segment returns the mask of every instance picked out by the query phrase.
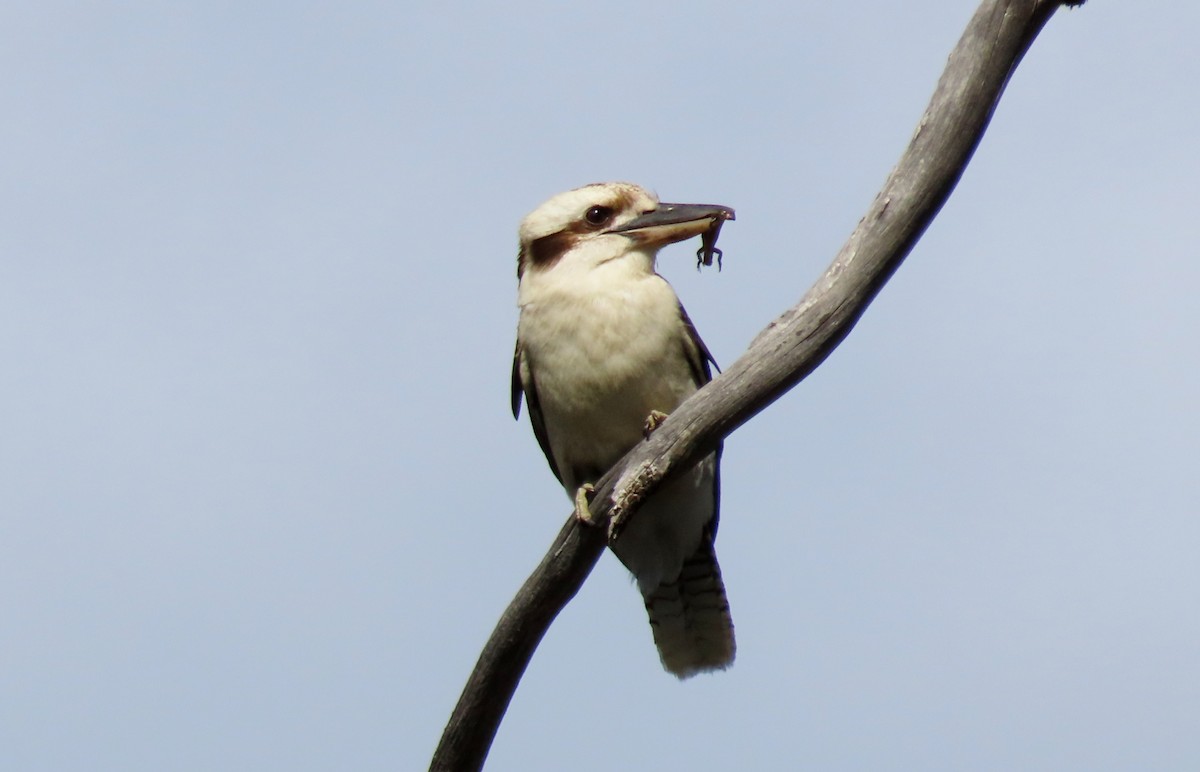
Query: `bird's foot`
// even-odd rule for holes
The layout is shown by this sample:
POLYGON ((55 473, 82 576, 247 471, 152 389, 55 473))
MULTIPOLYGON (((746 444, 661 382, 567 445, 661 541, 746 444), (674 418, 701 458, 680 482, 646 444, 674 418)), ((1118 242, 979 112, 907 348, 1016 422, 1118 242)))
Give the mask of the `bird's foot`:
POLYGON ((643 437, 648 440, 653 432, 663 424, 669 415, 657 410, 652 410, 646 420, 643 429, 643 437))
POLYGON ((594 492, 594 486, 590 483, 584 483, 577 490, 574 499, 574 516, 581 523, 586 526, 593 527, 597 524, 590 511, 589 506, 591 497, 594 492))

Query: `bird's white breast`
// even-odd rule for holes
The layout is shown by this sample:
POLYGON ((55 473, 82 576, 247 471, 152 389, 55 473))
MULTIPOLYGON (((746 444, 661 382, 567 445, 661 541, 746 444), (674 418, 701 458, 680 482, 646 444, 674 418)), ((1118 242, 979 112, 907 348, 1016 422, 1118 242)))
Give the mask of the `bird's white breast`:
POLYGON ((571 468, 582 465, 606 469, 639 440, 646 418, 653 409, 668 413, 696 389, 685 353, 685 334, 675 293, 664 279, 628 260, 616 260, 576 272, 566 265, 523 277, 519 295, 520 308, 519 336, 529 362, 555 460, 569 489, 581 481, 567 480, 571 468))

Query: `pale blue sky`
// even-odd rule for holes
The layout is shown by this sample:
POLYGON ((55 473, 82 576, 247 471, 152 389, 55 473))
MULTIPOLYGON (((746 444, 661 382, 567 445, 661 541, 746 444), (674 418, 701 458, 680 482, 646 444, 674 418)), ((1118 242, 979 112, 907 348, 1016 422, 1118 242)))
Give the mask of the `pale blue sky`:
MULTIPOLYGON (((570 509, 525 423, 508 414, 517 221, 550 194, 591 181, 623 178, 656 189, 664 199, 731 204, 739 218, 723 230, 724 272, 694 270, 694 244, 667 249, 660 262, 719 362, 732 362, 757 331, 804 292, 848 235, 906 142, 975 3, 632 3, 595 4, 23 3, 0 10, 0 706, 0 767, 16 770, 421 770, 495 619, 551 541, 570 509)), ((1200 200, 1199 8, 1188 3, 1095 1, 1053 19, 1024 61, 955 196, 852 335, 812 377, 727 440, 719 548, 740 645, 733 670, 680 683, 660 670, 638 593, 609 556, 545 638, 500 729, 488 770, 1192 770, 1200 768, 1200 366, 1197 362, 1200 200)))

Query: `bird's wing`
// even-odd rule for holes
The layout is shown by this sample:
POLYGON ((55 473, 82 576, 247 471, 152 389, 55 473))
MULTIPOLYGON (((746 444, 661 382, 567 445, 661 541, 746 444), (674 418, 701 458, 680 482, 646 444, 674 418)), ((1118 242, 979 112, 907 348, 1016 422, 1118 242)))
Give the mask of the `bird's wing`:
MULTIPOLYGON (((699 335, 681 303, 678 310, 686 332, 684 343, 684 353, 693 375, 695 384, 699 388, 712 380, 712 368, 720 369, 711 353, 699 335)), ((705 538, 710 545, 715 538, 719 522, 720 498, 720 461, 723 450, 723 442, 718 444, 714 452, 713 497, 714 505, 713 518, 706 527, 705 538)))
POLYGON ((511 407, 514 419, 518 419, 519 417, 523 393, 523 385, 521 375, 521 366, 523 355, 519 340, 515 347, 513 361, 511 383, 511 407))
POLYGON ((697 389, 712 380, 712 368, 720 369, 711 353, 701 338, 683 306, 679 304, 679 313, 687 334, 684 340, 684 353, 694 378, 697 389))
POLYGON ((514 354, 511 390, 511 402, 514 418, 518 418, 523 394, 528 406, 528 411, 531 425, 538 443, 543 452, 554 475, 561 484, 562 478, 553 457, 542 411, 531 369, 528 365, 525 353, 518 340, 514 354))

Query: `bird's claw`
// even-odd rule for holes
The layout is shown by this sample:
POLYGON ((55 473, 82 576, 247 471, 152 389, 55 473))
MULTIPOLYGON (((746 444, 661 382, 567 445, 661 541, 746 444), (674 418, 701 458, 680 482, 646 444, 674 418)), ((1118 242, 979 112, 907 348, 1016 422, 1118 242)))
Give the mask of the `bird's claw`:
POLYGON ((590 511, 589 506, 590 500, 595 489, 593 484, 589 483, 583 483, 577 490, 574 499, 574 516, 581 523, 586 526, 593 527, 597 524, 590 511))
POLYGON ((643 429, 643 437, 648 440, 653 432, 664 423, 668 416, 667 414, 657 410, 652 410, 645 421, 643 429))

